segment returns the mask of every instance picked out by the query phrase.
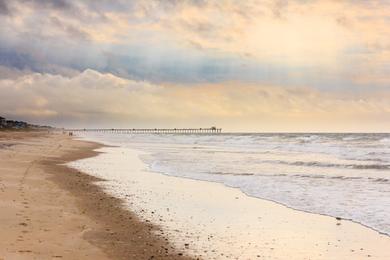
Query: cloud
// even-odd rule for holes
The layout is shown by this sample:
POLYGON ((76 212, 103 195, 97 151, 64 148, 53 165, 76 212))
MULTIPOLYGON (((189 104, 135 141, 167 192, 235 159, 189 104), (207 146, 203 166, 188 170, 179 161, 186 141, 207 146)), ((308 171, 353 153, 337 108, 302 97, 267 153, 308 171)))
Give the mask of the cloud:
POLYGON ((56 9, 61 10, 72 9, 73 5, 72 5, 71 1, 61 0, 21 0, 20 2, 23 4, 30 4, 35 6, 38 8, 43 8, 56 9))
POLYGON ((11 12, 10 11, 6 2, 6 0, 0 0, 0 15, 7 15, 11 12))
MULTIPOLYGON (((389 61, 389 11, 387 1, 309 1, 295 0, 291 1, 251 0, 238 2, 234 0, 187 1, 52 1, 19 0, 10 2, 0 2, 4 13, 8 13, 12 8, 13 17, 3 17, 0 21, 4 26, 0 29, 0 49, 5 50, 16 59, 27 56, 26 64, 35 63, 30 69, 39 72, 50 72, 43 70, 51 64, 81 71, 90 68, 104 72, 121 73, 117 75, 141 78, 156 71, 149 80, 156 81, 186 82, 203 79, 212 81, 216 79, 207 76, 208 67, 225 72, 217 77, 220 81, 237 79, 236 75, 244 75, 249 73, 237 68, 237 64, 246 63, 248 59, 261 68, 265 67, 272 72, 287 68, 292 71, 299 69, 306 72, 308 68, 317 68, 330 77, 343 76, 359 69, 359 75, 368 70, 381 71, 389 61), (222 67, 234 63, 234 69, 222 67), (220 69, 212 66, 217 59, 220 69), (181 77, 177 76, 176 70, 181 70, 181 77), (364 53, 350 50, 369 50, 364 53), (141 65, 143 73, 135 67, 141 65), (193 71, 203 71, 199 76, 193 71), (42 67, 39 63, 49 63, 42 67), (180 67, 170 66, 179 63, 180 67)), ((378 76, 380 81, 388 71, 384 71, 378 76)), ((11 63, 0 63, 7 66, 18 66, 11 63)))
POLYGON ((234 128, 268 130, 281 126, 292 130, 302 128, 329 128, 330 122, 341 129, 360 129, 359 118, 365 121, 364 128, 388 129, 389 115, 390 12, 388 1, 361 1, 249 0, 245 1, 227 0, 192 0, 76 1, 0 0, 0 85, 1 93, 0 111, 8 115, 50 123, 82 125, 92 124, 111 125, 173 125, 183 124, 206 125, 217 124, 234 128))
POLYGON ((8 79, 0 80, 0 91, 2 95, 0 110, 5 116, 37 122, 67 126, 90 127, 94 126, 113 127, 172 127, 185 126, 202 127, 216 124, 229 130, 296 131, 351 131, 356 130, 385 131, 390 129, 390 93, 386 92, 371 93, 367 95, 353 93, 331 94, 304 88, 286 88, 277 86, 257 85, 241 85, 234 83, 203 85, 189 88, 173 85, 158 85, 143 81, 136 81, 118 77, 108 73, 103 74, 91 69, 71 77, 48 74, 27 74, 8 79), (361 122, 366 122, 363 127, 361 122))

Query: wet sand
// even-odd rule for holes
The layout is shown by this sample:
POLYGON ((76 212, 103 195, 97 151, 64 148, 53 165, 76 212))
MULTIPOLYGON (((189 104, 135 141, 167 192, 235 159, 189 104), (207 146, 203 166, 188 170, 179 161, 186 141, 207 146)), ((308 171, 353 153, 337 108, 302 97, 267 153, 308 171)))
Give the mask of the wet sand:
POLYGON ((98 154, 92 150, 100 147, 98 144, 73 140, 69 137, 61 134, 52 134, 32 132, 0 132, 0 259, 182 259, 186 259, 182 252, 175 250, 166 237, 157 235, 159 227, 149 223, 141 221, 136 215, 123 208, 122 201, 104 193, 100 188, 93 183, 98 179, 64 166, 63 164, 73 160, 90 157, 98 154))
POLYGON ((98 156, 70 163, 70 165, 107 181, 99 183, 107 192, 126 201, 127 207, 144 219, 161 226, 176 248, 184 250, 193 256, 205 259, 312 259, 346 259, 390 259, 390 237, 353 222, 332 217, 298 211, 273 202, 247 196, 238 189, 227 187, 221 184, 169 176, 148 171, 147 166, 140 159, 145 153, 131 148, 119 147, 104 147, 98 156))
POLYGON ((145 165, 139 158, 140 152, 125 148, 104 147, 95 143, 76 140, 61 134, 10 132, 0 132, 0 231, 0 259, 186 259, 199 257, 205 259, 390 259, 390 238, 353 222, 293 210, 272 202, 249 197, 236 189, 226 187, 220 184, 166 176, 146 171, 145 165), (66 167, 70 163, 83 166, 91 175, 66 167), (106 153, 99 154, 95 149, 106 153))

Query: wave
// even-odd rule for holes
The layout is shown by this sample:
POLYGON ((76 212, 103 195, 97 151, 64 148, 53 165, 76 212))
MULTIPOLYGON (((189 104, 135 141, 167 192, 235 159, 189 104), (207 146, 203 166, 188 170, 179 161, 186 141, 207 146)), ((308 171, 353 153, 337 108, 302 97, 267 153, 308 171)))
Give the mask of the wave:
POLYGON ((223 172, 209 172, 209 174, 224 175, 240 176, 251 176, 256 174, 253 173, 239 173, 223 172))
POLYGON ((336 168, 358 169, 367 169, 382 170, 386 170, 390 169, 390 164, 346 164, 328 163, 313 161, 297 161, 289 162, 291 161, 271 160, 264 160, 263 163, 280 164, 295 166, 315 167, 336 168))
POLYGON ((380 142, 388 144, 389 142, 390 144, 390 138, 388 137, 384 138, 383 137, 380 141, 380 142))
POLYGON ((343 176, 339 175, 335 176, 330 176, 319 174, 295 174, 291 175, 287 174, 264 174, 248 173, 226 172, 216 171, 218 172, 205 172, 203 173, 209 174, 220 175, 241 176, 248 176, 269 177, 286 177, 290 178, 292 177, 299 178, 320 179, 341 180, 360 180, 364 179, 375 182, 382 183, 386 183, 390 182, 390 179, 384 178, 363 177, 351 176, 343 176))
POLYGON ((250 196, 266 199, 300 210, 314 213, 340 217, 364 224, 382 233, 390 234, 389 207, 390 199, 388 195, 390 191, 390 134, 357 134, 353 133, 343 134, 292 133, 280 134, 265 133, 259 134, 184 135, 164 135, 158 136, 144 135, 127 137, 115 135, 111 140, 115 143, 120 141, 123 146, 139 149, 148 152, 143 159, 148 165, 149 170, 172 176, 224 183, 226 186, 238 188, 250 196))
MULTIPOLYGON (((358 177, 340 176, 341 175, 335 176, 318 175, 302 174, 296 174, 291 176, 305 178, 324 179, 342 180, 357 180, 366 179, 363 177, 358 177)), ((380 178, 379 179, 373 178, 365 178, 375 181, 386 180, 388 179, 384 179, 380 178)))
POLYGON ((377 182, 389 182, 390 180, 390 179, 382 178, 367 178, 370 180, 377 182))

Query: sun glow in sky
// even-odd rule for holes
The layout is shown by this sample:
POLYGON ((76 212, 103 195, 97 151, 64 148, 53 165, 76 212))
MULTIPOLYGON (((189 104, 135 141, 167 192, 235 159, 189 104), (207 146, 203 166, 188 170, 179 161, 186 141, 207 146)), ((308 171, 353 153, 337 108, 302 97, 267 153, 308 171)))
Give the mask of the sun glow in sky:
POLYGON ((0 0, 0 115, 32 122, 70 127, 202 127, 216 125, 232 131, 390 131, 390 1, 337 0, 208 0, 136 0, 132 1, 0 0))

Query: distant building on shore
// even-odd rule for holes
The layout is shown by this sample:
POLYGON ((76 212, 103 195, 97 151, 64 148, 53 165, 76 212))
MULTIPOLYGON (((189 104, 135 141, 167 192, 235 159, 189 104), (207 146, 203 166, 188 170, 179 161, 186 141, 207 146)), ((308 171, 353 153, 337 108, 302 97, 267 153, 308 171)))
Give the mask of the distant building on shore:
POLYGON ((20 129, 29 127, 29 123, 28 125, 27 123, 22 121, 6 120, 6 127, 9 128, 20 129))
POLYGON ((4 128, 6 125, 6 119, 0 116, 0 128, 4 128))

